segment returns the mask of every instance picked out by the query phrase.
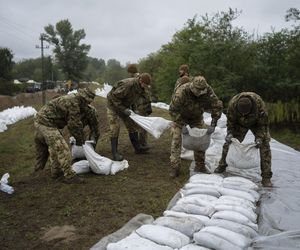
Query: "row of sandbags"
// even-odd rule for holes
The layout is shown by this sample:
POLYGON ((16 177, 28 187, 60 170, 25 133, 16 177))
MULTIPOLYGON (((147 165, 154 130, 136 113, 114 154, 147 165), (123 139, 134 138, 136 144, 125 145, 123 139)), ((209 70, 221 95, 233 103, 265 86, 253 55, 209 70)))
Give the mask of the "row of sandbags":
POLYGON ((170 209, 165 211, 162 217, 157 218, 152 224, 147 224, 140 227, 127 237, 115 243, 108 244, 107 250, 117 250, 129 249, 136 250, 141 249, 145 250, 150 249, 179 249, 183 250, 202 249, 246 249, 251 245, 252 241, 257 235, 257 224, 256 203, 259 199, 258 186, 251 181, 242 177, 230 177, 224 178, 218 175, 197 174, 191 177, 189 181, 180 191, 181 197, 170 209))

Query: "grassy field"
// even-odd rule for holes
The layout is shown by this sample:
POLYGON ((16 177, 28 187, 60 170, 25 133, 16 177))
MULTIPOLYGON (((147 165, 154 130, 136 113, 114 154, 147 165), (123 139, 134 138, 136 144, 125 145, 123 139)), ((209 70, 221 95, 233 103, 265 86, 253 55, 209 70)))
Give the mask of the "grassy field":
MULTIPOLYGON (((126 132, 122 127, 119 148, 129 162, 129 169, 118 173, 114 176, 106 176, 91 174, 85 175, 86 184, 77 184, 67 185, 51 179, 48 165, 43 172, 34 173, 33 169, 35 161, 33 118, 29 118, 9 126, 8 130, 0 134, 0 176, 7 172, 11 175, 9 182, 15 189, 15 193, 11 195, 0 192, 0 249, 88 249, 103 237, 117 230, 138 213, 145 213, 156 217, 160 216, 171 199, 188 178, 188 161, 183 161, 183 175, 174 181, 169 178, 169 156, 171 136, 168 131, 159 139, 150 138, 151 151, 147 155, 135 155, 126 132), (65 225, 73 226, 72 237, 60 238, 49 241, 44 237, 47 232, 56 227, 65 225)), ((97 97, 94 104, 100 114, 101 122, 101 141, 98 145, 96 150, 104 156, 111 157, 109 139, 107 135, 106 108, 104 99, 97 97)), ((169 118, 166 110, 154 109, 153 115, 169 118)))
POLYGON ((300 133, 296 133, 288 129, 284 129, 278 130, 273 129, 272 131, 271 129, 271 136, 278 141, 291 147, 299 151, 300 151, 300 133))

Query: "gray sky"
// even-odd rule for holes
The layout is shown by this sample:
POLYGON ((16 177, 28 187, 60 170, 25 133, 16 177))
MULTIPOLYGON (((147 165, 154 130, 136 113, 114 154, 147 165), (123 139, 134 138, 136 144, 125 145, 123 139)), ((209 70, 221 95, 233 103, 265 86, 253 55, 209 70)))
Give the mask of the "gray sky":
MULTIPOLYGON (((129 62, 135 63, 141 58, 145 57, 150 53, 157 51, 162 45, 170 42, 175 32, 182 29, 187 21, 196 15, 201 16, 206 13, 211 14, 221 11, 227 11, 229 7, 243 11, 240 17, 233 24, 242 27, 249 32, 255 31, 260 34, 271 31, 272 26, 277 31, 284 27, 290 27, 291 24, 284 21, 284 15, 290 7, 300 8, 300 0, 179 0, 79 0, 0 0, 0 47, 8 47, 13 51, 15 60, 40 57, 40 50, 34 47, 40 44, 39 37, 40 33, 44 31, 44 27, 49 24, 54 24, 63 19, 68 19, 75 30, 84 29, 86 33, 85 43, 91 45, 90 56, 107 60, 113 58, 118 60, 124 65, 129 62)), ((52 55, 52 47, 45 51, 45 55, 52 55)))

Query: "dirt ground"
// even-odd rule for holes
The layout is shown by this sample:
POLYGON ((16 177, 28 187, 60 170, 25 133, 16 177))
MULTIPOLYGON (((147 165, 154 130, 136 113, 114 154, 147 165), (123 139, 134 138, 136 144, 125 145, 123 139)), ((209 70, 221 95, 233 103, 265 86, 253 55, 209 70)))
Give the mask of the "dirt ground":
MULTIPOLYGON (((182 174, 177 180, 171 180, 168 175, 169 169, 169 156, 171 137, 168 131, 158 140, 150 136, 148 141, 152 147, 149 153, 145 155, 139 155, 135 154, 129 140, 126 130, 122 126, 119 144, 119 148, 129 163, 129 168, 114 175, 104 176, 90 173, 83 176, 87 184, 63 184, 50 178, 50 171, 48 165, 45 170, 35 173, 33 171, 34 161, 34 138, 33 119, 29 118, 10 126, 7 131, 0 133, 0 176, 7 172, 11 175, 9 182, 15 189, 15 193, 11 195, 0 192, 0 249, 88 249, 103 237, 117 230, 133 217, 140 213, 145 213, 156 217, 160 216, 175 193, 181 188, 188 178, 188 161, 183 162, 182 174)), ((106 102, 104 98, 96 97, 94 105, 99 112, 101 122, 100 126, 101 138, 95 150, 106 157, 111 157, 109 137, 107 133, 106 102)), ((152 116, 161 116, 169 119, 167 111, 155 108, 152 116)))

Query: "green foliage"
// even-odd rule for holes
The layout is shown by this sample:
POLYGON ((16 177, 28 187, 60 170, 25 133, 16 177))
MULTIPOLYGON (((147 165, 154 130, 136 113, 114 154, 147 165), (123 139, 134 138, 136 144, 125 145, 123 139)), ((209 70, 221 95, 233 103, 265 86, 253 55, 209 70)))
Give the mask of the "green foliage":
POLYGON ((107 64, 104 72, 103 79, 104 77, 104 82, 106 82, 110 84, 113 84, 119 80, 127 77, 127 74, 126 69, 121 66, 120 62, 114 59, 111 59, 107 61, 107 64))
POLYGON ((11 51, 7 48, 1 48, 0 46, 0 79, 6 80, 10 80, 12 79, 11 70, 12 72, 13 63, 12 58, 13 60, 13 55, 11 51))
POLYGON ((85 31, 82 29, 74 31, 71 24, 68 19, 57 22, 55 28, 53 25, 49 25, 44 28, 46 33, 43 35, 44 39, 55 46, 54 51, 58 64, 64 73, 67 79, 73 80, 77 81, 82 78, 82 74, 86 67, 88 62, 87 55, 90 49, 90 45, 80 44, 81 40, 85 38, 85 31))

